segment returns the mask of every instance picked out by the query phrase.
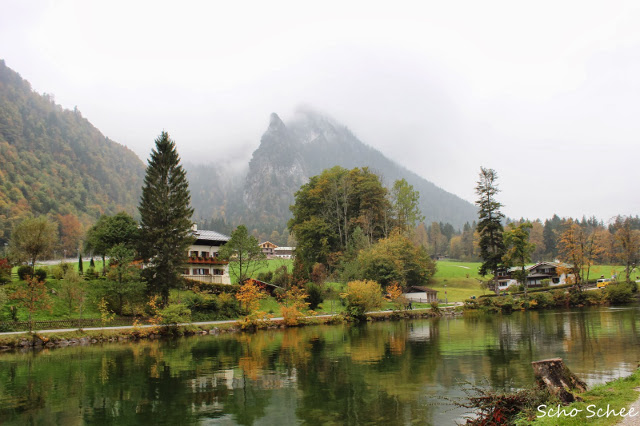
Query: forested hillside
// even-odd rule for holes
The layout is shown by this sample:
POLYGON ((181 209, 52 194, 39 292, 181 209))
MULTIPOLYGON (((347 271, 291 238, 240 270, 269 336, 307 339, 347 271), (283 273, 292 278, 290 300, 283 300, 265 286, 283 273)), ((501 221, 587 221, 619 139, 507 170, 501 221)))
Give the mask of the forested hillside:
POLYGON ((144 175, 144 164, 131 150, 105 137, 77 110, 66 110, 55 103, 52 97, 34 92, 29 83, 0 59, 0 244, 6 242, 13 224, 30 214, 37 215, 46 214, 59 221, 63 235, 66 227, 83 228, 92 223, 103 213, 112 214, 122 210, 135 214, 144 175))

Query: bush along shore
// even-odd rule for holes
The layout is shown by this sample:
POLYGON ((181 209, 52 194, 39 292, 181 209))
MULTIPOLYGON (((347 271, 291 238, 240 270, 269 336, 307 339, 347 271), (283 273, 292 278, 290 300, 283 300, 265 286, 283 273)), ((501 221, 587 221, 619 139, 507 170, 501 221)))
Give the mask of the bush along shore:
POLYGON ((515 310, 535 310, 557 308, 562 308, 609 305, 622 305, 637 302, 639 296, 636 283, 609 284, 605 289, 588 290, 580 289, 573 285, 569 285, 551 289, 547 288, 530 290, 525 298, 524 293, 519 292, 502 295, 487 295, 481 296, 477 299, 469 299, 465 301, 464 306, 465 311, 477 311, 510 313, 515 310))
POLYGON ((85 330, 81 329, 74 329, 46 332, 40 331, 0 335, 0 351, 41 349, 115 342, 128 342, 146 339, 155 339, 188 336, 215 335, 224 333, 253 332, 258 330, 315 325, 348 323, 366 321, 371 322, 380 321, 448 317, 460 315, 461 311, 453 308, 435 308, 430 309, 385 311, 367 313, 362 319, 343 314, 299 317, 293 321, 289 318, 271 318, 267 315, 250 315, 237 321, 204 323, 134 325, 128 328, 116 327, 85 330))

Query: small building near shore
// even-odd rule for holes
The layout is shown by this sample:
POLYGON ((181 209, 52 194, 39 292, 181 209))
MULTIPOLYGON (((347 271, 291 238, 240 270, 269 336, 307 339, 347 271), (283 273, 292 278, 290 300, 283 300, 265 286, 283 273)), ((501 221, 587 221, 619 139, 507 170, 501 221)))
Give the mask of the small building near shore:
POLYGON ((429 303, 433 302, 437 302, 437 295, 438 291, 427 287, 421 286, 410 286, 405 290, 404 297, 406 298, 411 302, 429 303))

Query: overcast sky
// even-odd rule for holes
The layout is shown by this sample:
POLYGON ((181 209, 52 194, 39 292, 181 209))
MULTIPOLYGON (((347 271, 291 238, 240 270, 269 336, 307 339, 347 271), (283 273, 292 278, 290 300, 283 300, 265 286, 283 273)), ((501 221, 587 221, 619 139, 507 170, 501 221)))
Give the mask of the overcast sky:
POLYGON ((606 1, 417 1, 413 2, 301 1, 38 1, 4 0, 0 17, 0 56, 38 91, 55 95, 56 102, 68 108, 76 107, 106 136, 133 149, 145 162, 155 139, 163 129, 171 133, 184 160, 230 163, 247 162, 268 124, 271 111, 288 120, 299 105, 309 105, 347 125, 361 140, 443 188, 472 202, 480 165, 497 170, 505 212, 510 217, 546 218, 555 213, 564 216, 594 215, 606 221, 615 214, 640 214, 640 2, 606 1))

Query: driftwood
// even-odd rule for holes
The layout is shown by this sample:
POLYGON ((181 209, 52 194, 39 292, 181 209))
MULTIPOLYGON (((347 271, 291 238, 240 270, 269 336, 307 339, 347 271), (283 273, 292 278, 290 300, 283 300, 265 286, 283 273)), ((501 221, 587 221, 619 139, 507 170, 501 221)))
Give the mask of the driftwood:
POLYGON ((554 359, 550 359, 532 362, 534 373, 538 384, 545 387, 553 394, 557 396, 564 403, 571 403, 577 399, 570 391, 586 392, 587 387, 586 383, 579 378, 568 369, 561 358, 554 359))

